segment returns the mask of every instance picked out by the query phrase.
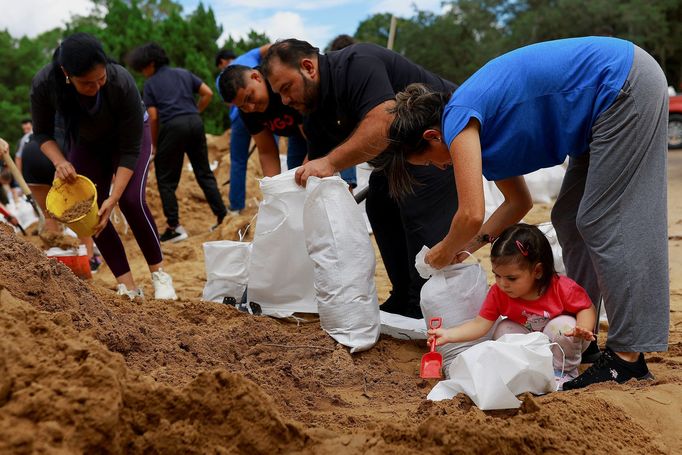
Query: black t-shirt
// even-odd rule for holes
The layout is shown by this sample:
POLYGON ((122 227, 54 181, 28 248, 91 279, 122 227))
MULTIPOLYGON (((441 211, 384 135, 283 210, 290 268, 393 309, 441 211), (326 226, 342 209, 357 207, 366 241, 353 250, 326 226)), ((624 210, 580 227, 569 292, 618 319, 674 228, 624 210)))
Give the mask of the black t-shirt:
POLYGON ((165 65, 160 68, 144 83, 143 100, 147 107, 154 107, 158 110, 159 121, 163 123, 181 115, 199 114, 195 98, 202 83, 201 79, 189 71, 183 68, 172 68, 165 65))
MULTIPOLYGON (((72 139, 99 152, 116 154, 119 158, 119 166, 134 169, 139 156, 143 133, 145 109, 134 80, 127 70, 118 64, 108 63, 106 67, 107 75, 107 82, 99 91, 94 104, 96 108, 93 113, 83 109, 78 114, 78 137, 72 139)), ((50 63, 40 70, 33 79, 30 96, 34 135, 34 139, 39 145, 55 137, 55 115, 57 111, 57 100, 55 90, 56 81, 49 76, 54 63, 50 63)))
POLYGON ((395 98, 395 94, 405 89, 409 84, 418 82, 427 84, 434 89, 452 93, 458 86, 428 71, 397 53, 376 45, 367 43, 359 43, 337 51, 333 51, 319 57, 320 87, 319 104, 316 110, 304 118, 304 128, 308 141, 308 155, 311 160, 324 156, 349 137, 366 114, 379 104, 395 98))
POLYGON ((302 117, 300 113, 294 109, 283 104, 280 96, 272 91, 270 84, 266 81, 269 98, 269 104, 264 112, 259 112, 247 113, 240 110, 239 113, 247 129, 251 135, 256 135, 266 128, 276 135, 287 137, 296 135, 300 135, 299 125, 302 121, 302 117))

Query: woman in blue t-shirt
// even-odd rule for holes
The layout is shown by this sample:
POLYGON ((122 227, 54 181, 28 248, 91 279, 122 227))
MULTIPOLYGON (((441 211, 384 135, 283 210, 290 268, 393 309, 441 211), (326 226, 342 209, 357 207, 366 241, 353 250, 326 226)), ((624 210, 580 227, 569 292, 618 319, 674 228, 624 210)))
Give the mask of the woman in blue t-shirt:
POLYGON ((461 260, 519 220, 532 208, 532 200, 522 175, 561 163, 569 156, 569 166, 552 213, 568 276, 586 288, 594 304, 603 296, 609 323, 607 346, 593 366, 577 378, 565 384, 564 389, 578 388, 597 382, 650 377, 642 352, 668 350, 669 295, 667 233, 667 82, 655 59, 628 41, 603 37, 587 37, 540 43, 512 51, 487 63, 449 97, 417 83, 398 94, 390 134, 392 145, 382 156, 379 165, 387 171, 392 194, 398 197, 411 192, 411 182, 404 163, 454 166, 459 206, 446 237, 427 254, 427 263, 439 268, 461 260), (494 181, 506 199, 484 224, 484 195, 481 175, 494 181))

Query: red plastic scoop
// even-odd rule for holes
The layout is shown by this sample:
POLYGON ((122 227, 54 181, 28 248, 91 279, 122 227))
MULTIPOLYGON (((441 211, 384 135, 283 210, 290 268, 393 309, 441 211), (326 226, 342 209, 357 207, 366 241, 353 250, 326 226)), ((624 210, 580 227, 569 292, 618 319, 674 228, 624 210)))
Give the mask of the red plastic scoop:
MULTIPOLYGON (((429 353, 424 354, 421 360, 420 377, 426 379, 438 379, 442 377, 442 354, 435 351, 435 337, 431 344, 429 353)), ((442 318, 438 317, 429 319, 429 328, 434 329, 440 328, 442 323, 442 318)))

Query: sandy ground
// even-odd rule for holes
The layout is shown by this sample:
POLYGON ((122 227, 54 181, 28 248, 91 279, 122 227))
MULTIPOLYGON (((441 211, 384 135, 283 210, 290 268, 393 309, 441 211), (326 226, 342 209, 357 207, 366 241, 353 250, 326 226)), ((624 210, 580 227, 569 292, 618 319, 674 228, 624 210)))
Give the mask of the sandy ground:
MULTIPOLYGON (((202 242, 232 238, 252 220, 260 196, 255 178, 260 172, 254 156, 249 164, 248 210, 225 223, 217 232, 207 232, 214 221, 191 172, 185 172, 178 192, 182 223, 190 233, 188 241, 162 246, 181 301, 132 303, 113 294, 115 281, 104 265, 90 283, 75 278, 66 267, 44 257, 33 245, 41 245, 37 237, 19 238, 0 226, 0 453, 430 453, 682 453, 682 440, 678 435, 682 417, 682 199, 682 152, 670 152, 669 175, 671 298, 670 352, 648 355, 655 382, 599 385, 579 391, 555 393, 540 397, 525 396, 520 410, 481 412, 464 396, 435 404, 424 399, 434 383, 418 378, 419 360, 426 348, 421 344, 383 337, 372 350, 352 355, 323 332, 314 316, 298 323, 246 315, 224 305, 199 301, 205 279, 202 242)), ((153 295, 149 275, 136 243, 118 219, 134 274, 149 297, 153 295)), ((225 137, 210 138, 211 158, 221 162, 216 174, 220 186, 229 177, 225 137)), ((148 199, 160 229, 164 227, 153 173, 148 186, 148 199)), ((530 222, 548 221, 550 205, 537 205, 525 219, 530 222)), ((380 301, 386 297, 389 289, 384 270, 379 262, 376 275, 380 301)), ((476 255, 489 270, 486 250, 476 255)), ((221 187, 226 200, 228 186, 221 187)))

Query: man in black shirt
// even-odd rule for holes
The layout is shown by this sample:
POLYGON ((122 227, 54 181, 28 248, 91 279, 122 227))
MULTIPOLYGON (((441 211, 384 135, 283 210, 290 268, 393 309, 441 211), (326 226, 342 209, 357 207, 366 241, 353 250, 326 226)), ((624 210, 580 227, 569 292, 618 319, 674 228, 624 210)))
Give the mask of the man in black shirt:
MULTIPOLYGON (((309 142, 308 156, 311 160, 296 172, 297 183, 304 184, 309 176, 328 176, 341 169, 372 159, 388 147, 387 130, 394 116, 387 111, 394 105, 395 95, 411 83, 420 82, 444 92, 453 92, 456 85, 433 74, 396 53, 372 44, 360 43, 323 55, 307 42, 291 39, 272 44, 262 63, 262 71, 284 104, 291 106, 304 114, 304 132, 309 142)), ((422 245, 433 246, 448 232, 457 201, 452 170, 441 170, 433 166, 407 166, 411 176, 418 182, 415 193, 399 201, 389 198, 385 175, 373 172, 370 178, 370 189, 367 199, 367 212, 393 288, 391 298, 381 306, 383 310, 420 318, 419 294, 423 281, 418 275, 414 266, 414 258, 422 245)))
POLYGON ((305 158, 307 151, 305 140, 302 135, 300 128, 302 117, 300 113, 294 109, 283 104, 279 96, 273 92, 267 80, 263 77, 258 68, 252 68, 242 65, 230 65, 220 75, 218 79, 218 87, 223 100, 234 105, 238 108, 241 119, 258 147, 260 160, 264 176, 274 176, 281 172, 278 147, 276 141, 276 136, 288 137, 287 165, 289 169, 299 166, 305 158))

